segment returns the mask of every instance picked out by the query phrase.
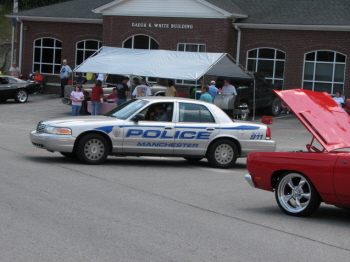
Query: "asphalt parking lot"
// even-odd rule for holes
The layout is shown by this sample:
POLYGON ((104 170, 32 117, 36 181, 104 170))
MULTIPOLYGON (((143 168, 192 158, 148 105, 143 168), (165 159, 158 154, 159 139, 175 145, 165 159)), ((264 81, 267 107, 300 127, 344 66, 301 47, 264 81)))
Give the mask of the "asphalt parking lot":
MULTIPOLYGON (((26 104, 18 104, 11 101, 0 105, 0 167, 0 248, 1 262, 14 261, 207 261, 293 261, 297 260, 314 261, 347 261, 350 254, 349 225, 350 211, 323 204, 314 215, 306 218, 288 217, 278 207, 273 193, 252 188, 243 178, 247 172, 244 158, 238 160, 233 169, 212 169, 205 159, 194 165, 181 158, 129 157, 109 157, 103 165, 97 166, 84 165, 55 153, 51 153, 31 146, 28 133, 34 129, 40 120, 70 115, 70 107, 61 103, 57 95, 32 95, 26 104)), ((274 118, 270 126, 278 151, 305 150, 305 144, 310 142, 311 136, 293 115, 283 115, 274 118)), ((261 115, 256 115, 255 122, 261 122, 261 115)))

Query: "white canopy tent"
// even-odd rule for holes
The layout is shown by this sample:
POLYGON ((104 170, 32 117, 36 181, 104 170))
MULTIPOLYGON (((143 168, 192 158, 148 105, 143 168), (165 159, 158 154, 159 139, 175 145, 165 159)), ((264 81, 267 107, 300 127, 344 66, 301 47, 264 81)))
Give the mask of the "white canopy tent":
POLYGON ((233 58, 226 53, 211 53, 185 52, 162 50, 131 49, 103 46, 95 55, 89 58, 74 69, 75 72, 90 73, 121 74, 119 75, 135 75, 151 77, 156 77, 174 79, 193 80, 197 80, 204 75, 228 76, 235 77, 252 78, 240 66, 236 64, 233 58))

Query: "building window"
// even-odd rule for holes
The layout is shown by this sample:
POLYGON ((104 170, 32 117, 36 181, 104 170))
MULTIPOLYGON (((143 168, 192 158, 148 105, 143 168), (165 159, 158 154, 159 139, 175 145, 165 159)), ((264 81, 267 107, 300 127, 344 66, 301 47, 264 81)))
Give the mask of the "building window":
POLYGON ((129 38, 123 42, 123 48, 140 49, 158 49, 159 47, 158 43, 152 38, 146 35, 136 35, 129 38))
POLYGON ((52 38, 41 38, 34 41, 33 67, 33 73, 38 69, 40 73, 49 74, 59 74, 60 69, 61 65, 61 60, 62 42, 56 39, 52 38))
MULTIPOLYGON (((178 50, 176 51, 191 52, 205 52, 206 50, 206 45, 204 44, 192 44, 182 43, 178 43, 178 50)), ((178 79, 176 80, 176 84, 181 85, 190 85, 199 86, 203 82, 203 78, 197 81, 191 81, 178 79)))
MULTIPOLYGON (((154 49, 159 49, 159 44, 152 38, 146 35, 136 35, 129 38, 123 42, 123 48, 138 49, 149 49, 147 50, 154 49)), ((145 77, 146 80, 151 83, 155 83, 157 82, 157 78, 153 77, 145 77)))
POLYGON ((193 44, 179 43, 178 46, 178 51, 191 52, 205 52, 206 47, 205 44, 193 44))
POLYGON ((76 45, 76 57, 75 66, 77 66, 79 65, 88 58, 101 48, 102 44, 102 42, 101 41, 93 40, 82 40, 84 41, 77 42, 76 45))
POLYGON ((341 92, 343 95, 344 87, 346 57, 345 55, 332 51, 316 51, 305 54, 304 67, 303 88, 309 90, 321 92, 327 92, 331 94, 335 94, 335 92, 341 92))
POLYGON ((276 49, 266 48, 256 48, 258 49, 249 50, 247 57, 247 71, 257 72, 263 75, 267 79, 276 85, 283 86, 284 77, 285 57, 285 52, 276 49))

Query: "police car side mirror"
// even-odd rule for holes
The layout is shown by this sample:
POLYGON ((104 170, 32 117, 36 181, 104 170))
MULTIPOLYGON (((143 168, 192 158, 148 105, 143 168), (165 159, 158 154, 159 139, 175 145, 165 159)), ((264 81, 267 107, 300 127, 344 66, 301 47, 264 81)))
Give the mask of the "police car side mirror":
POLYGON ((145 116, 142 114, 138 114, 131 119, 136 122, 141 121, 145 119, 145 116))

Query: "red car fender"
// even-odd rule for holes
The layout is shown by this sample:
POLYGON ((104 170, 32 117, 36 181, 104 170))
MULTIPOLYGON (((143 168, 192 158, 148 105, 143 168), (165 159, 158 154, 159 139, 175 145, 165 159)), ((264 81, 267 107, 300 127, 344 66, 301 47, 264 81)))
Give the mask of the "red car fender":
POLYGON ((247 158, 247 168, 256 187, 263 190, 274 191, 274 181, 280 176, 286 172, 297 172, 303 174, 309 178, 315 187, 325 203, 336 205, 340 204, 335 194, 333 180, 333 173, 335 164, 339 156, 337 154, 325 153, 292 152, 251 152, 247 158))

